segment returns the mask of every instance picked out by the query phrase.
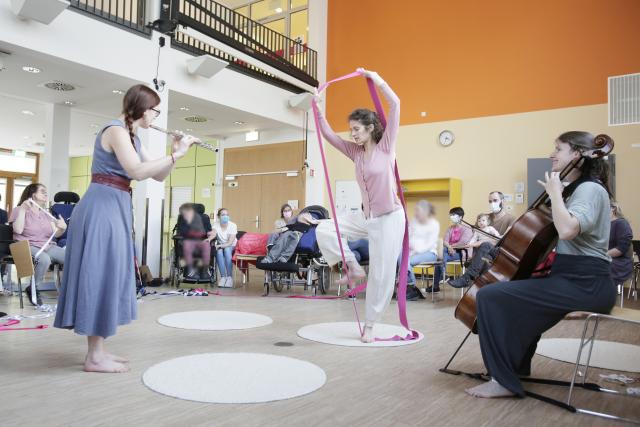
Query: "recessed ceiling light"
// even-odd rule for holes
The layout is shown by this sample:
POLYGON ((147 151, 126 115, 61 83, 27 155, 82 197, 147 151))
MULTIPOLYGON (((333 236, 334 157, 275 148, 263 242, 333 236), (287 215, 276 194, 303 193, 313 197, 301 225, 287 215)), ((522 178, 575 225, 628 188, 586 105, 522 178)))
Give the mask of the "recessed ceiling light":
POLYGON ((35 114, 35 113, 29 110, 22 110, 21 113, 25 115, 32 116, 36 115, 35 114))
POLYGON ((242 125, 246 124, 245 122, 241 121, 235 121, 234 124, 238 125, 242 125))
POLYGON ((179 108, 182 111, 189 111, 190 109, 189 107, 183 106, 179 108))
POLYGON ((112 93, 120 95, 123 95, 124 93, 124 91, 118 89, 114 89, 113 91, 112 89, 112 93))
POLYGON ((22 138, 26 140, 30 139, 30 136, 25 136, 22 138))
POLYGON ((193 123, 201 123, 206 122, 209 120, 205 117, 201 116, 191 116, 183 118, 185 121, 193 123))
POLYGON ((193 130, 194 129, 187 128, 186 131, 188 132, 192 132, 193 130))
POLYGON ((275 9, 275 12, 278 13, 282 13, 283 9, 279 7, 275 9))
POLYGON ((90 124, 90 127, 97 128, 100 126, 97 124, 90 124))
POLYGON ((66 100, 68 101, 64 101, 64 104, 68 106, 72 106, 76 104, 75 103, 74 101, 66 100))
POLYGON ((38 68, 33 66, 23 66, 22 69, 23 71, 36 74, 41 72, 41 69, 38 68))

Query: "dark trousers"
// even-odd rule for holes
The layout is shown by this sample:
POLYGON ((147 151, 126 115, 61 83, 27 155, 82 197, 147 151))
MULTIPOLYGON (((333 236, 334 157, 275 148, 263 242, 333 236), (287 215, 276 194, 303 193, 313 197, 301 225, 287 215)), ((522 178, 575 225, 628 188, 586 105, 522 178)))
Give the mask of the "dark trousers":
POLYGON ((567 314, 573 311, 588 311, 608 314, 616 301, 616 291, 609 272, 609 262, 595 257, 570 255, 558 255, 555 260, 550 275, 546 278, 497 283, 484 286, 477 294, 478 331, 483 360, 490 375, 504 387, 519 396, 524 396, 524 390, 518 376, 529 374, 531 361, 541 334, 557 324, 567 314))

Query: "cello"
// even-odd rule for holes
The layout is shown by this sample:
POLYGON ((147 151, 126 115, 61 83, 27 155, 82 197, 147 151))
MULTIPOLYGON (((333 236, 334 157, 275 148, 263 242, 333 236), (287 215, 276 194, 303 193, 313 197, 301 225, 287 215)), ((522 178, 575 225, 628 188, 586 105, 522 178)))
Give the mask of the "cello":
MULTIPOLYGON (((556 245, 558 234, 553 222, 551 207, 549 203, 549 196, 544 191, 522 216, 518 218, 496 245, 498 252, 490 268, 474 280, 457 305, 454 316, 469 328, 473 333, 477 333, 477 324, 476 294, 482 287, 498 282, 526 279, 530 278, 539 263, 543 261, 556 245)), ((560 173, 560 180, 564 179, 572 170, 580 165, 585 158, 601 158, 610 154, 614 146, 614 142, 608 135, 600 134, 594 138, 594 147, 583 152, 581 157, 568 164, 560 173)))

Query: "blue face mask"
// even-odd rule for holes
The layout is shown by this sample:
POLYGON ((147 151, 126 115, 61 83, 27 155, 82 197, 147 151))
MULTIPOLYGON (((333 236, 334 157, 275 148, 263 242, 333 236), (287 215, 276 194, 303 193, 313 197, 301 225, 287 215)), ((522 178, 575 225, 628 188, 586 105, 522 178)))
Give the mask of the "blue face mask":
POLYGON ((226 224, 228 223, 230 218, 229 215, 222 215, 220 218, 221 225, 222 224, 226 224))

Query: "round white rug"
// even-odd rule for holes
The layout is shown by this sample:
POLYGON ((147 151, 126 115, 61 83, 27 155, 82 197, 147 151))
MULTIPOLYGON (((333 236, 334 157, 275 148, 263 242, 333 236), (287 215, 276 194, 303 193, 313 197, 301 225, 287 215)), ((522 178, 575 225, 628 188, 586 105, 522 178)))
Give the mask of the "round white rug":
POLYGON ((230 311, 190 311, 188 312, 178 312, 162 316, 158 319, 158 323, 169 327, 185 329, 219 331, 226 330, 234 330, 254 328, 272 324, 272 319, 266 316, 254 313, 230 311))
MULTIPOLYGON (((302 338, 322 343, 344 346, 363 347, 390 347, 414 344, 420 341, 424 338, 423 334, 418 332, 419 336, 416 340, 382 341, 377 341, 373 343, 363 343, 360 339, 360 334, 357 322, 334 322, 330 323, 322 323, 305 326, 298 330, 297 334, 302 338)), ((376 338, 390 338, 396 335, 404 337, 409 333, 404 327, 400 326, 384 324, 376 324, 373 331, 376 338)))
POLYGON ((308 394, 322 387, 326 381, 326 374, 321 368, 309 362, 287 357, 268 354, 250 353, 207 353, 176 358, 154 365, 143 374, 143 383, 152 390, 165 395, 181 399, 209 403, 260 403, 287 399, 308 394))
MULTIPOLYGON (((640 372, 640 346, 616 342, 595 340, 590 361, 590 366, 604 369, 628 372, 640 372)), ((580 339, 557 338, 540 339, 537 348, 536 353, 546 357, 570 363, 575 364, 579 349, 580 339)), ((587 359, 589 346, 586 346, 583 350, 581 357, 581 362, 585 363, 587 359)))

